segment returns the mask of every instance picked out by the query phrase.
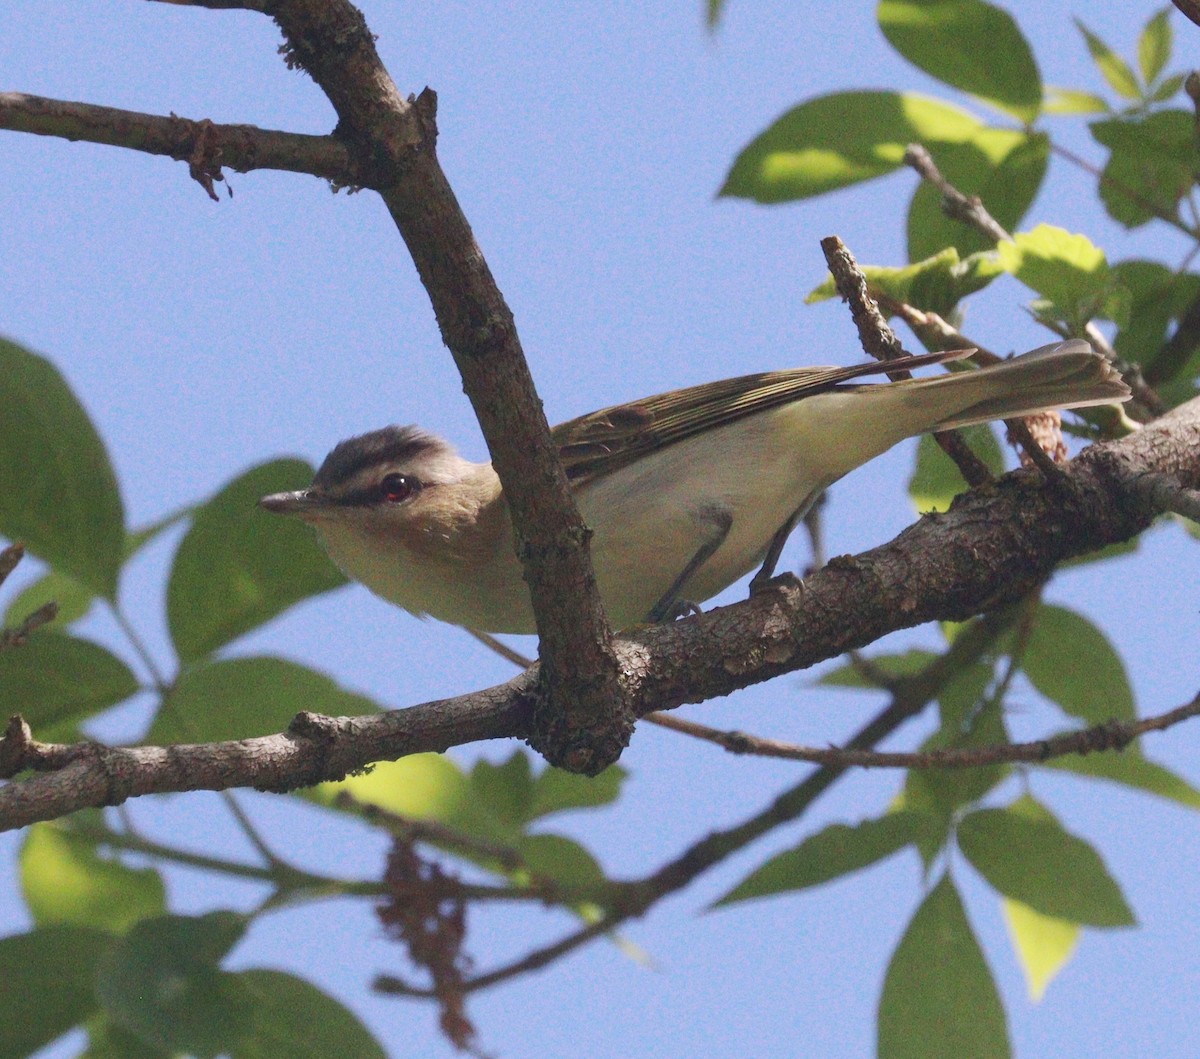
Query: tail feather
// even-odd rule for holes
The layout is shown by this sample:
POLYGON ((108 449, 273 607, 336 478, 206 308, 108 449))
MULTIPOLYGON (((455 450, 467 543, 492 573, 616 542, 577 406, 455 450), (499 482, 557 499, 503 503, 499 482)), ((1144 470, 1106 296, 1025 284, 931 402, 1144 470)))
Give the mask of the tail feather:
POLYGON ((906 396, 918 405, 927 402, 932 421, 931 430, 951 429, 1004 418, 1015 418, 1049 410, 1085 407, 1124 402, 1131 392, 1111 363, 1084 341, 1073 340, 1048 345, 990 367, 897 384, 914 389, 906 396))

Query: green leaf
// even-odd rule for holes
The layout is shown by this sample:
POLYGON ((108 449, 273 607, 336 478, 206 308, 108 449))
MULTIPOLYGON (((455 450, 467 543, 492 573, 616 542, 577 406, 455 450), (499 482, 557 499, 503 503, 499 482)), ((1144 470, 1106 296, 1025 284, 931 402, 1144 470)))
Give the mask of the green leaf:
POLYGON ((520 749, 514 751, 505 763, 497 766, 486 760, 479 760, 472 769, 470 780, 473 796, 503 823, 519 832, 529 818, 533 800, 533 779, 528 756, 520 749))
POLYGON ((95 969, 112 938, 103 931, 72 925, 58 925, 0 938, 0 1016, 0 1056, 9 1057, 27 1056, 54 1040, 88 1017, 96 1008, 93 979, 95 969))
POLYGON ((1138 61, 1144 82, 1149 85, 1154 83, 1171 58, 1173 40, 1170 19, 1171 7, 1166 7, 1153 16, 1147 23, 1138 41, 1138 61))
POLYGON ((1031 231, 1015 233, 1012 241, 998 245, 999 260, 1005 269, 1052 304, 1056 318, 1064 320, 1073 333, 1080 334, 1089 320, 1098 315, 1124 324, 1128 318, 1131 295, 1110 272, 1104 253, 1084 236, 1042 223, 1031 231))
POLYGON ((1111 719, 1132 720, 1136 716, 1133 693, 1120 658, 1103 633, 1085 617, 1065 608, 1044 604, 1039 608, 1021 659, 1023 669, 1037 690, 1070 714, 1092 725, 1111 719))
POLYGON ((886 974, 879 1008, 877 1056, 881 1059, 1007 1059, 1010 1053, 1005 1015, 1000 996, 951 878, 945 874, 923 901, 894 952, 886 974))
POLYGON ((804 103, 783 115, 740 152, 719 194, 772 204, 810 197, 889 173, 901 166, 905 149, 909 143, 960 143, 980 130, 980 122, 966 111, 920 95, 905 93, 859 91, 822 96, 804 103))
POLYGON ((540 879, 549 880, 562 886, 583 888, 603 884, 606 877, 592 854, 576 841, 556 834, 542 833, 524 836, 516 846, 517 851, 524 860, 529 874, 540 879))
POLYGON ((279 459, 253 468, 232 481, 196 511, 191 527, 181 543, 170 574, 167 604, 168 624, 181 660, 194 661, 266 622, 301 600, 343 585, 345 579, 323 553, 310 529, 298 521, 275 517, 257 507, 259 499, 268 493, 288 490, 311 481, 312 468, 301 460, 279 459))
POLYGON ((1112 107, 1102 97, 1082 90, 1053 86, 1045 86, 1045 96, 1043 102, 1042 113, 1050 115, 1068 115, 1110 113, 1112 107))
POLYGON ((52 600, 58 604, 58 612, 55 621, 60 629, 84 617, 90 609, 96 597, 94 592, 67 575, 52 570, 30 584, 13 599, 4 615, 3 624, 7 626, 16 626, 28 616, 52 600))
POLYGON ((334 717, 355 716, 378 712, 379 707, 367 698, 344 690, 326 675, 293 662, 265 655, 203 663, 184 672, 165 698, 145 739, 152 744, 212 742, 271 734, 284 730, 297 712, 310 711, 334 717))
POLYGON ((218 970, 219 962, 245 932, 246 918, 227 912, 215 912, 200 917, 168 916, 142 921, 106 951, 95 971, 95 989, 109 1017, 118 1025, 156 1047, 210 1057, 237 1052, 239 1043, 248 1037, 253 1017, 253 1001, 236 975, 218 970))
POLYGON ((1011 940, 1025 974, 1030 998, 1036 1002, 1041 1000, 1048 985, 1070 959, 1076 949, 1081 932, 1079 924, 1041 914, 1023 903, 1006 897, 1001 899, 1002 909, 1011 940))
MULTIPOLYGON (((876 668, 889 679, 894 679, 913 676, 921 671, 937 657, 935 653, 918 649, 911 649, 902 653, 872 656, 868 660, 871 666, 876 668)), ((823 674, 816 683, 820 685, 876 690, 883 685, 877 683, 854 662, 849 661, 823 674)))
POLYGON ((29 829, 20 854, 21 885, 27 906, 38 926, 65 923, 98 928, 117 934, 123 933, 139 921, 165 912, 165 890, 161 876, 152 868, 139 869, 129 868, 117 860, 98 857, 93 842, 57 824, 39 823, 29 829))
MULTIPOLYGON (((945 453, 930 435, 919 438, 917 462, 908 486, 909 495, 918 513, 947 511, 956 496, 966 490, 967 486, 957 466, 945 453)), ((993 475, 1001 475, 1004 469, 1003 455, 994 433, 988 424, 966 428, 963 432, 973 452, 981 458, 993 475)))
POLYGON ((718 26, 722 16, 725 0, 706 0, 706 19, 707 25, 710 30, 714 29, 718 26))
POLYGON ((528 810, 528 819, 532 820, 567 810, 595 808, 613 803, 618 799, 627 771, 615 764, 594 777, 587 777, 553 767, 544 768, 534 782, 532 802, 528 810))
POLYGON ((118 487, 105 447, 87 415, 56 368, 48 360, 0 338, 0 408, 4 409, 3 426, 0 430, 0 534, 25 543, 31 553, 46 561, 52 568, 71 575, 98 594, 114 600, 124 547, 124 514, 118 487))
POLYGON ((1100 181, 1099 194, 1110 216, 1128 228, 1137 227, 1158 216, 1177 217, 1180 200, 1191 191, 1198 162, 1192 114, 1184 110, 1170 109, 1147 115, 1129 115, 1096 122, 1089 125, 1094 138, 1111 152, 1100 181))
MULTIPOLYGON (((995 254, 990 252, 981 252, 961 261, 955 248, 949 247, 932 257, 903 267, 862 266, 862 270, 867 280, 869 291, 877 298, 881 293, 894 300, 914 305, 924 310, 948 316, 963 298, 984 288, 1003 271, 995 254)), ((839 296, 832 275, 828 277, 806 297, 806 305, 839 296)))
POLYGON ((1149 96, 1149 103, 1158 103, 1163 102, 1175 96, 1183 85, 1187 76, 1183 74, 1176 74, 1165 79, 1149 96))
POLYGON ((1131 926, 1135 923, 1134 915, 1100 857, 1090 844, 1066 831, 1045 809, 1026 798, 1021 801, 1037 807, 1037 816, 1030 812, 1030 805, 1019 805, 1005 809, 983 809, 968 814, 958 823, 957 836, 959 847, 977 870, 1002 894, 1024 903, 1044 915, 1099 927, 1131 926))
POLYGON ((237 983, 254 1004, 250 1024, 236 1051, 236 1059, 278 1059, 285 1056, 289 1059, 387 1059, 384 1049, 352 1011, 308 981, 283 972, 259 969, 241 972, 235 976, 237 983))
POLYGON ((178 1059, 178 1054, 152 1045, 117 1025, 101 1013, 93 1016, 87 1021, 88 1047, 77 1059, 178 1059))
MULTIPOLYGON (((1110 271, 1114 278, 1131 293, 1130 317, 1115 336, 1115 348, 1120 358, 1137 362, 1145 369, 1151 369, 1162 350, 1171 322, 1178 322, 1200 295, 1200 277, 1193 273, 1178 273, 1159 262, 1140 259, 1132 259, 1112 264, 1110 271)), ((1179 364, 1170 374, 1189 374, 1186 364, 1179 364)))
MULTIPOLYGON (((939 692, 939 705, 942 722, 938 730, 921 744, 921 751, 1000 745, 1009 742, 1001 703, 989 698, 986 692, 995 675, 992 664, 975 663, 960 671, 939 692)), ((922 808, 948 823, 960 807, 976 802, 1005 778, 1011 770, 1009 765, 996 764, 972 768, 909 770, 905 780, 905 805, 922 808)), ((925 846, 926 854, 937 848, 925 846)))
POLYGON ((1117 55, 1098 37, 1089 30, 1079 18, 1073 20, 1084 38, 1089 51, 1096 65, 1108 83, 1119 95, 1131 100, 1140 101, 1142 97, 1141 91, 1133 72, 1125 61, 1117 55))
MULTIPOLYGON (((944 176, 965 195, 978 195, 996 221, 1009 232, 1017 227, 1037 195, 1046 172, 1049 154, 1049 139, 1043 134, 981 127, 969 137, 952 144, 928 146, 944 176)), ((963 257, 994 248, 994 242, 971 226, 946 216, 942 209, 942 193, 924 180, 917 187, 910 205, 907 221, 908 254, 911 260, 926 258, 949 246, 956 247, 963 257)))
POLYGON ((1194 809, 1200 809, 1200 791, 1170 770, 1144 757, 1137 745, 1132 745, 1119 752, 1092 753, 1085 756, 1069 755, 1051 759, 1040 763, 1041 767, 1074 773, 1083 776, 1105 780, 1146 792, 1194 809))
POLYGON ((345 790, 357 800, 405 817, 420 820, 456 821, 471 813, 472 792, 469 779, 457 764, 443 754, 423 753, 408 756, 397 761, 375 763, 370 770, 335 783, 324 783, 304 791, 304 796, 323 805, 332 806, 339 792, 345 790))
POLYGON ((713 905, 719 907, 746 900, 812 887, 855 872, 888 857, 914 842, 917 835, 929 822, 922 812, 898 811, 853 825, 831 824, 805 839, 799 846, 771 857, 713 905))
POLYGON ((97 644, 48 629, 40 629, 21 648, 0 652, 0 700, 10 712, 20 712, 33 727, 37 738, 49 740, 73 735, 77 724, 96 713, 128 698, 139 690, 138 680, 122 661, 97 644))
POLYGON ((886 38, 899 53, 929 75, 949 85, 987 101, 1027 124, 1037 119, 1041 101, 1041 78, 1032 52, 1014 19, 1006 11, 980 0, 880 0, 877 19, 886 38))

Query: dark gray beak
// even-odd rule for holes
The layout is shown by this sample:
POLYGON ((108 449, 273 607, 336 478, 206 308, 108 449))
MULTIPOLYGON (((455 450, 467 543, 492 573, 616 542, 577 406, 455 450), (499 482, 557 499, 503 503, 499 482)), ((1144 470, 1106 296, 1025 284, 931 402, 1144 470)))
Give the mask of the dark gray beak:
POLYGON ((329 500, 310 490, 289 491, 267 495, 260 499, 259 506, 273 513, 303 517, 315 515, 333 506, 329 500))

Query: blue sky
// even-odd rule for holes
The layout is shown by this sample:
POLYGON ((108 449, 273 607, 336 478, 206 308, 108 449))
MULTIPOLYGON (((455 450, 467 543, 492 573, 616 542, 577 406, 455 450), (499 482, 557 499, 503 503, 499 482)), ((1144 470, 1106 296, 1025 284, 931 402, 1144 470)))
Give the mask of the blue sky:
MULTIPOLYGON (((363 2, 363 10, 402 91, 438 90, 442 162, 512 309, 550 421, 676 386, 775 367, 860 360, 849 316, 836 303, 802 304, 824 273, 818 238, 839 233, 863 262, 901 263, 905 209, 916 177, 906 173, 802 205, 768 208, 713 197, 739 148, 778 114, 806 97, 853 86, 916 89, 958 100, 884 44, 871 5, 732 1, 719 33, 704 31, 699 0, 648 5, 448 2, 426 6, 363 2)), ((230 174, 235 196, 212 204, 179 163, 114 149, 0 133, 0 332, 51 357, 81 397, 108 445, 134 526, 210 494, 247 466, 286 453, 318 461, 337 439, 392 422, 424 424, 480 459, 484 445, 403 244, 373 194, 334 195, 317 180, 282 173, 230 174)), ((817 891, 706 915, 700 911, 766 857, 827 822, 878 814, 900 778, 876 773, 842 781, 801 826, 772 835, 625 931, 653 960, 646 969, 605 943, 471 1001, 484 1048, 503 1056, 870 1055, 876 1005, 888 957, 921 896, 917 861, 907 856, 817 891)), ((1113 788, 1037 774, 1033 787, 1071 829, 1098 845, 1141 920, 1137 931, 1092 931, 1040 1005, 1029 1003, 993 897, 962 862, 955 872, 1005 998, 1016 1055, 1194 1056, 1200 1048, 1195 1022, 1197 817, 1181 809, 1113 788)), ((332 111, 315 86, 277 59, 278 31, 262 16, 142 3, 41 0, 0 16, 2 88, 154 112, 318 133, 332 127, 332 111)), ((505 680, 511 669, 456 629, 414 619, 353 586, 302 606, 236 645, 236 653, 278 653, 332 673, 343 685, 399 707, 505 680)), ((617 876, 649 871, 710 829, 744 819, 802 776, 803 766, 731 758, 673 733, 642 727, 623 762, 632 774, 619 807, 570 818, 569 829, 617 876)), ((1197 547, 1173 526, 1148 535, 1138 555, 1062 574, 1047 598, 1082 609, 1121 643, 1142 712, 1161 712, 1196 693, 1197 547)), ((304 974, 351 1003, 394 1055, 447 1055, 432 1009, 367 993, 372 976, 405 966, 364 905, 339 902, 274 915, 235 950, 233 966, 278 966, 304 974)), ((866 697, 814 687, 805 673, 685 711, 698 720, 800 742, 839 742, 880 705, 866 697)), ((1102 90, 1071 15, 1076 14, 1126 54, 1154 6, 1047 2, 1018 12, 1047 82, 1102 90)), ((913 449, 904 445, 836 486, 826 513, 830 554, 856 552, 889 539, 913 518, 905 493, 913 449)), ((246 795, 244 805, 285 854, 308 866, 377 875, 385 849, 378 837, 274 797, 246 795)), ((1142 253, 1177 262, 1184 248, 1160 228, 1131 238, 1094 209, 1090 181, 1058 160, 1025 225, 1045 221, 1086 233, 1116 258, 1142 253)), ((129 812, 150 835, 251 857, 216 797, 202 794, 133 803, 129 812)), ((1001 353, 1048 341, 1022 308, 1026 293, 1003 281, 972 303, 965 330, 1001 353)), ((161 588, 178 533, 147 549, 123 584, 123 599, 155 653, 169 660, 161 588)), ((508 910, 473 919, 471 947, 484 968, 564 929, 566 918, 508 910)), ((261 893, 176 869, 167 876, 179 910, 251 906, 261 893)), ((25 927, 11 864, 18 838, 0 835, 0 934, 25 927)), ((1184 727, 1146 744, 1149 755, 1200 783, 1184 727)), ((1016 733, 1040 732, 1054 715, 1027 686, 1017 693, 1016 733)), ((104 730, 108 738, 137 738, 146 706, 132 704, 104 730)), ((1071 122, 1054 133, 1098 162, 1104 157, 1071 122)), ((939 643, 935 629, 892 637, 886 647, 939 643)), ((500 745, 455 751, 460 762, 511 751, 500 745)), ((807 562, 799 536, 784 557, 793 568, 807 562)), ((114 629, 99 618, 86 631, 114 644, 114 629)), ((925 728, 915 723, 894 744, 911 746, 925 728)), ((1183 55, 1196 30, 1176 19, 1183 55)))

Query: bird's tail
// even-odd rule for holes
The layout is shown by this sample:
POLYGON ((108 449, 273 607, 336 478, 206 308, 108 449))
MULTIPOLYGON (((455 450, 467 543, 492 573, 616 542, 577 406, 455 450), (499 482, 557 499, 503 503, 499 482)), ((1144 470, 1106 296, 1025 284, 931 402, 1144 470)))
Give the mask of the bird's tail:
POLYGON ((913 411, 924 410, 930 424, 926 430, 944 430, 995 420, 1030 415, 1047 410, 1086 407, 1127 401, 1131 392, 1111 363, 1083 340, 1071 340, 1046 346, 988 367, 929 378, 907 380, 888 388, 913 411))

